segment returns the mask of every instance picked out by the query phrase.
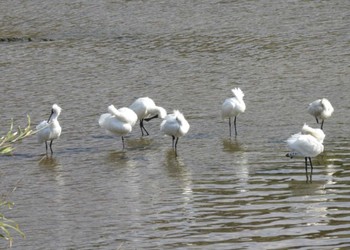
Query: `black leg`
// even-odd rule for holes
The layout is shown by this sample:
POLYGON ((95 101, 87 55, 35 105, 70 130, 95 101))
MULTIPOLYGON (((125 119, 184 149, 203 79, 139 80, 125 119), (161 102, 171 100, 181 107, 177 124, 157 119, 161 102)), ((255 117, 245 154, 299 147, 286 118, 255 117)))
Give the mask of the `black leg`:
POLYGON ((52 146, 53 140, 51 140, 50 145, 51 156, 53 153, 52 146))
POLYGON ((308 157, 305 157, 305 170, 307 174, 307 163, 308 157))
POLYGON ((172 136, 172 148, 175 148, 175 136, 172 136))
POLYGON ((125 149, 124 136, 120 137, 122 138, 122 141, 123 149, 125 149))
POLYGON ((234 124, 235 132, 235 136, 237 136, 237 132, 236 123, 236 119, 237 117, 235 115, 234 124))
POLYGON ((179 138, 180 137, 177 137, 175 143, 175 151, 177 149, 177 145, 179 138))
POLYGON ((308 157, 310 163, 311 169, 312 172, 313 168, 311 157, 308 157))
POLYGON ((48 148, 47 141, 45 141, 46 151, 46 156, 48 153, 48 148))
POLYGON ((175 157, 177 157, 177 142, 178 144, 179 137, 177 137, 175 143, 175 157))
POLYGON ((319 124, 318 118, 316 117, 315 116, 317 124, 319 124))
POLYGON ((142 129, 143 124, 143 120, 140 120, 140 126, 142 137, 144 135, 143 132, 143 127, 142 129))
POLYGON ((308 177, 307 165, 308 157, 305 157, 305 171, 306 177, 306 181, 307 183, 309 178, 308 177))
POLYGON ((229 134, 231 138, 231 118, 229 118, 229 134))
POLYGON ((323 121, 322 119, 321 126, 321 130, 323 130, 324 119, 323 121))
POLYGON ((140 125, 142 136, 144 136, 144 132, 142 131, 145 131, 147 137, 149 134, 147 130, 146 130, 143 124, 144 119, 141 119, 140 121, 140 125))
POLYGON ((311 157, 309 157, 310 167, 311 165, 310 178, 310 182, 312 182, 312 181, 313 167, 311 157))

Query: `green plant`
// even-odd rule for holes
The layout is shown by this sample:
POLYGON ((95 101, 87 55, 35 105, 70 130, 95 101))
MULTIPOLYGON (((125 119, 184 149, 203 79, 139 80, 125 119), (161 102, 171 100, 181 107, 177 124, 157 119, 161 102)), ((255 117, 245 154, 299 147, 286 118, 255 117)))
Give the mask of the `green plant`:
MULTIPOLYGON (((25 235, 19 228, 18 224, 14 221, 6 218, 0 210, 0 230, 1 228, 0 234, 0 238, 3 238, 9 242, 10 248, 12 245, 13 239, 11 235, 11 230, 16 232, 20 234, 23 237, 25 237, 25 235)), ((7 207, 8 209, 12 208, 13 204, 12 202, 6 201, 0 201, 0 209, 4 207, 7 207)))
MULTIPOLYGON (((19 125, 15 131, 14 129, 13 120, 11 120, 11 124, 10 129, 5 136, 0 137, 0 155, 9 154, 13 152, 15 143, 35 133, 31 128, 30 118, 28 114, 27 116, 28 122, 27 127, 23 130, 19 125)), ((18 224, 14 221, 5 217, 6 216, 2 213, 2 209, 5 208, 11 209, 14 204, 8 200, 7 196, 1 195, 0 200, 0 237, 8 241, 11 248, 13 240, 11 234, 12 231, 19 233, 23 238, 25 235, 19 228, 18 224)))
POLYGON ((23 139, 35 133, 31 128, 30 118, 28 114, 27 116, 28 122, 27 128, 23 129, 19 126, 18 125, 17 130, 14 130, 13 120, 11 120, 11 124, 10 129, 7 133, 7 134, 1 137, 0 138, 0 155, 9 154, 13 153, 14 147, 14 143, 23 139))

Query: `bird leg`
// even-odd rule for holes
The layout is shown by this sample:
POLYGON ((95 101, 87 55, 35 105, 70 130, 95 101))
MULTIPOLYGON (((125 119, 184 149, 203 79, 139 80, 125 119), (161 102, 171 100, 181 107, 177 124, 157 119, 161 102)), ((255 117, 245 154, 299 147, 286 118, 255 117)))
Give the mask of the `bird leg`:
POLYGON ((310 178, 310 182, 312 182, 312 181, 313 167, 311 157, 309 157, 310 167, 311 165, 310 178))
POLYGON ((175 151, 177 149, 177 145, 179 138, 180 137, 177 137, 175 143, 175 151))
POLYGON ((312 164, 311 157, 308 157, 310 163, 311 169, 312 171, 313 169, 313 165, 312 164))
POLYGON ((316 117, 315 116, 317 124, 319 124, 318 118, 316 117))
POLYGON ((175 136, 172 136, 172 148, 175 148, 175 136))
POLYGON ((174 149, 175 153, 175 157, 177 157, 177 145, 179 138, 178 136, 175 141, 175 151, 174 149))
POLYGON ((231 118, 229 116, 229 134, 231 138, 231 118))
POLYGON ((324 120, 322 120, 321 126, 321 130, 323 130, 323 128, 324 120))
POLYGON ((140 121, 140 125, 142 136, 144 136, 144 132, 142 131, 145 131, 147 137, 149 134, 147 130, 146 130, 143 124, 144 119, 141 119, 140 121))
POLYGON ((51 156, 53 153, 52 146, 53 140, 51 140, 50 142, 50 146, 51 156))
POLYGON ((124 136, 121 137, 122 139, 123 151, 125 149, 124 136))
POLYGON ((306 181, 311 183, 312 181, 313 167, 311 157, 305 157, 305 165, 306 177, 306 181), (309 177, 307 170, 307 162, 309 159, 310 167, 310 180, 309 177))
POLYGON ((305 157, 305 167, 306 181, 307 183, 309 181, 307 169, 307 165, 308 157, 305 157))
POLYGON ((235 132, 235 136, 237 136, 237 132, 236 123, 236 119, 237 117, 235 115, 234 124, 235 132))
POLYGON ((48 151, 47 153, 48 149, 47 141, 45 141, 46 151, 46 156, 48 153, 48 151))

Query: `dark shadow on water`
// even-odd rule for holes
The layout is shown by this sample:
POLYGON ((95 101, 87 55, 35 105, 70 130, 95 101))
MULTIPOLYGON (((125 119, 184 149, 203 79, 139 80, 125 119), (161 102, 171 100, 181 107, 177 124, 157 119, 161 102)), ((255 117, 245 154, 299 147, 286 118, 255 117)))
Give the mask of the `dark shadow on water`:
POLYGON ((129 150, 138 150, 147 148, 151 146, 154 142, 153 138, 152 138, 148 136, 143 136, 145 137, 137 138, 127 138, 125 139, 126 145, 126 149, 129 150))
POLYGON ((108 162, 113 163, 124 162, 129 160, 129 157, 128 159, 126 151, 112 151, 108 153, 107 158, 106 158, 108 162))
POLYGON ((55 157, 47 155, 44 155, 41 159, 40 157, 39 163, 38 161, 39 166, 49 168, 54 168, 59 165, 59 161, 55 157))
POLYGON ((222 140, 223 150, 226 152, 232 152, 244 151, 244 149, 243 144, 238 141, 237 138, 233 137, 234 138, 226 138, 222 140))
POLYGON ((312 195, 323 192, 325 189, 326 181, 322 181, 320 180, 309 182, 311 181, 300 180, 296 180, 292 179, 288 184, 289 188, 294 196, 299 196, 312 195))
POLYGON ((169 173, 170 174, 176 176, 181 176, 185 173, 187 172, 185 163, 182 161, 181 157, 178 156, 173 149, 169 149, 166 151, 165 158, 165 165, 169 173))

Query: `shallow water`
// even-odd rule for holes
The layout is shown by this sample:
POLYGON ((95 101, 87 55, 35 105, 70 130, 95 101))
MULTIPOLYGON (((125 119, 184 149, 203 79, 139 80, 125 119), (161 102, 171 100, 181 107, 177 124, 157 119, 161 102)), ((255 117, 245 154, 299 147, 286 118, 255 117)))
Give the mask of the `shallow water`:
POLYGON ((54 142, 54 156, 46 159, 44 145, 38 145, 34 136, 18 144, 14 156, 0 158, 0 187, 3 194, 17 187, 10 197, 16 206, 10 211, 4 211, 7 216, 17 221, 26 235, 26 240, 15 234, 14 249, 346 249, 350 247, 350 194, 349 85, 349 23, 350 3, 346 1, 131 1, 16 1, 0 2, 0 76, 0 122, 1 134, 8 128, 11 118, 24 127, 28 113, 34 125, 48 118, 51 105, 57 102, 63 109, 59 120, 63 129, 61 138, 54 142), (126 149, 122 150, 121 139, 107 136, 97 123, 99 115, 106 112, 109 104, 119 107, 130 105, 135 98, 147 95, 169 111, 181 109, 191 126, 189 133, 179 140, 177 158, 171 150, 171 138, 163 136, 159 130, 160 120, 153 120, 145 125, 151 135, 142 139, 137 125, 126 139, 126 149), (315 127, 315 121, 306 111, 307 104, 320 97, 328 97, 335 109, 333 116, 325 122, 325 153, 313 159, 314 169, 311 183, 306 182, 303 159, 290 159, 285 156, 287 149, 284 141, 292 134, 298 132, 305 122, 315 127), (246 112, 238 117, 238 137, 229 139, 227 121, 222 121, 219 112, 223 100, 231 95, 230 88, 240 86, 245 94, 246 112))

